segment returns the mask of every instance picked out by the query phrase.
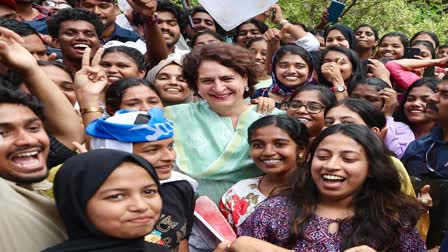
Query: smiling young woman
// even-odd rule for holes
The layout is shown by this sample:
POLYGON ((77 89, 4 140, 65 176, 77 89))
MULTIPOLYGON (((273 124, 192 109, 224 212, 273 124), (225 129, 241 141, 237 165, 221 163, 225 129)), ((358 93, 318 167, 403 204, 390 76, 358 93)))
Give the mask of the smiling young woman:
POLYGON ((257 90, 251 98, 264 97, 269 97, 275 100, 277 108, 280 108, 281 104, 291 96, 295 89, 311 80, 313 71, 312 56, 304 49, 296 45, 285 45, 276 52, 272 60, 272 79, 273 83, 270 87, 257 90))
POLYGON ((228 221, 236 230, 252 212, 256 209, 257 205, 263 201, 268 197, 276 194, 289 187, 289 183, 291 175, 296 169, 300 169, 307 156, 308 134, 305 125, 295 118, 287 115, 271 115, 262 118, 254 122, 248 129, 248 141, 250 145, 250 151, 251 157, 259 169, 265 173, 264 176, 242 180, 231 187, 222 197, 219 206, 221 211, 228 221), (240 206, 244 206, 242 210, 240 206))
POLYGON ((67 241, 45 250, 49 252, 68 251, 169 251, 159 245, 145 242, 143 237, 154 228, 159 218, 162 205, 162 199, 159 190, 160 185, 155 171, 151 164, 140 157, 132 154, 115 150, 103 149, 80 154, 66 161, 56 175, 54 189, 56 204, 65 225, 69 237, 67 241))
MULTIPOLYGON (((340 251, 361 246, 380 251, 408 251, 413 250, 422 251, 426 248, 415 227, 418 218, 424 211, 417 200, 402 193, 400 178, 389 157, 380 138, 370 129, 361 125, 347 124, 328 127, 315 140, 310 148, 310 158, 303 168, 297 170, 293 177, 292 190, 285 195, 270 198, 259 205, 255 212, 241 225, 239 236, 251 236, 294 251, 327 251, 330 246, 332 250, 340 251), (389 210, 386 214, 383 210, 384 206, 389 210)), ((229 248, 233 249, 233 245, 238 243, 232 243, 229 248)))

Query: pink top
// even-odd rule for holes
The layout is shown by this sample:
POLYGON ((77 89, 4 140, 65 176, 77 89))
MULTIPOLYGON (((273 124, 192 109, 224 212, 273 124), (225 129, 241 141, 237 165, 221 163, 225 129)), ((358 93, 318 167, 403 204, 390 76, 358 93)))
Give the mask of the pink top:
POLYGON ((385 64, 385 65, 388 70, 389 70, 391 78, 395 83, 397 87, 403 90, 405 90, 413 83, 417 80, 421 78, 421 77, 411 71, 408 70, 394 61, 390 61, 385 64))

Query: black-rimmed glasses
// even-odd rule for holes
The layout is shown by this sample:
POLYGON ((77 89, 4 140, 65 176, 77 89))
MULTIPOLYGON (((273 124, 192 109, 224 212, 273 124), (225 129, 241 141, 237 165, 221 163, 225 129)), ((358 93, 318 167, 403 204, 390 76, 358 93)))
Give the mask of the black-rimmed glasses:
POLYGON ((311 114, 315 114, 320 113, 323 109, 327 108, 326 107, 316 102, 308 102, 304 103, 300 101, 296 100, 292 100, 288 102, 286 102, 286 108, 287 110, 296 111, 300 109, 300 108, 304 106, 307 112, 311 114))

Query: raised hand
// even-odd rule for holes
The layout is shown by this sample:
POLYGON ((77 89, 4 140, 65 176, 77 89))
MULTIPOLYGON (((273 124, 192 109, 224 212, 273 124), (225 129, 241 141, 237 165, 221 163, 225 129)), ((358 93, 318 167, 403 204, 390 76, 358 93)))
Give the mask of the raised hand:
POLYGON ((37 66, 36 60, 29 51, 25 49, 22 45, 24 42, 20 36, 14 32, 4 27, 0 27, 0 62, 9 67, 14 68, 22 72, 30 69, 33 67, 37 66))
POLYGON ((433 205, 432 197, 430 195, 430 186, 428 185, 426 185, 421 188, 419 193, 418 194, 418 200, 428 209, 432 207, 433 205))
POLYGON ((390 73, 383 63, 381 61, 374 59, 369 59, 368 67, 369 71, 367 75, 370 77, 374 77, 379 78, 383 80, 387 83, 388 83, 391 88, 392 86, 390 82, 390 73))
POLYGON ((91 62, 90 60, 91 50, 90 48, 86 48, 83 55, 82 62, 82 68, 75 74, 74 85, 77 98, 78 102, 83 103, 91 101, 95 104, 92 106, 97 106, 99 101, 99 97, 104 94, 108 81, 107 76, 105 72, 99 65, 104 49, 102 48, 98 49, 91 62))
POLYGON ((397 92, 391 88, 386 88, 384 89, 379 91, 380 96, 384 101, 384 103, 382 111, 386 116, 392 116, 396 108, 398 107, 397 92))
POLYGON ((275 44, 280 42, 281 38, 281 35, 280 30, 279 30, 276 28, 269 28, 263 35, 263 39, 268 42, 267 43, 271 44, 271 43, 275 44))
POLYGON ((284 18, 281 7, 277 4, 274 4, 269 10, 269 15, 271 11, 275 10, 275 16, 274 20, 271 21, 275 24, 278 24, 280 21, 284 19, 284 18))
POLYGON ((343 59, 344 58, 340 58, 337 62, 329 62, 322 64, 321 69, 321 71, 324 77, 330 82, 334 85, 343 85, 344 83, 344 79, 343 79, 341 74, 340 65, 343 59))
POLYGON ((136 11, 146 18, 149 18, 153 16, 156 11, 157 7, 157 1, 155 0, 127 0, 127 1, 132 8, 132 9, 136 11))

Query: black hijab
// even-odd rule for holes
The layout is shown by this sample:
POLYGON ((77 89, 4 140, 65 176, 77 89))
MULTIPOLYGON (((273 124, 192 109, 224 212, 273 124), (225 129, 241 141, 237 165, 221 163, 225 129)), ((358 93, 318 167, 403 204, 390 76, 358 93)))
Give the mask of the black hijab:
POLYGON ((103 251, 121 251, 168 251, 168 250, 155 244, 150 244, 145 242, 143 237, 137 239, 127 240, 110 237, 104 234, 100 231, 90 222, 86 213, 86 208, 88 200, 92 197, 115 169, 124 162, 131 162, 140 166, 146 170, 154 180, 158 188, 160 188, 159 180, 153 167, 144 159, 136 155, 122 151, 106 149, 99 149, 80 154, 67 160, 57 173, 54 185, 54 193, 57 207, 66 227, 69 239, 60 244, 45 250, 46 252, 67 251, 94 251, 98 252, 103 251))
POLYGON ((356 43, 356 39, 353 29, 345 25, 340 24, 336 24, 331 26, 326 29, 324 34, 325 42, 329 32, 333 30, 337 30, 341 32, 341 33, 349 43, 349 48, 353 50, 355 49, 356 43))

